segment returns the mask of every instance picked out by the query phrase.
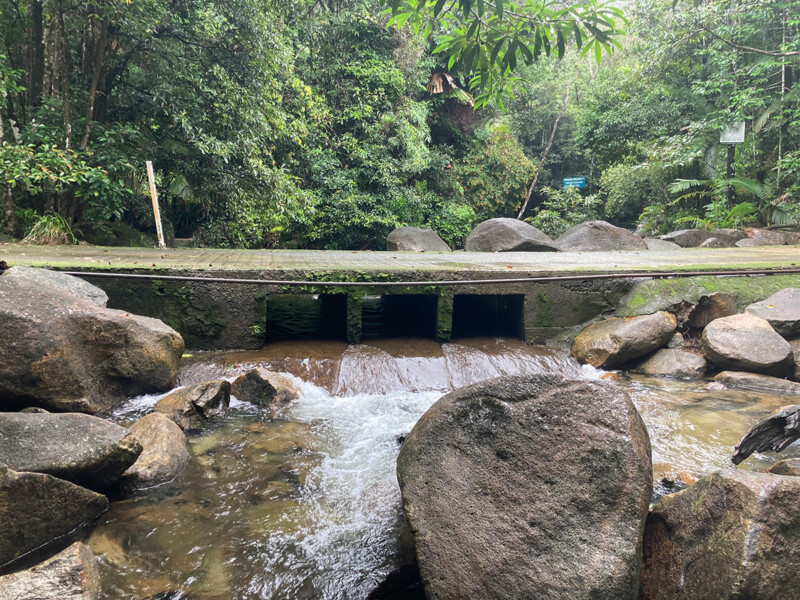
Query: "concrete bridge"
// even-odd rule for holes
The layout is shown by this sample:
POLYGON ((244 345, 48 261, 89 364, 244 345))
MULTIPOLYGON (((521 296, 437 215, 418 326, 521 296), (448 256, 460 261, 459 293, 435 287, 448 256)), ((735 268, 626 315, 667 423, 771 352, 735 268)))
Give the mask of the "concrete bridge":
POLYGON ((659 307, 685 288, 736 292, 743 301, 785 287, 800 286, 800 246, 745 248, 575 253, 437 253, 429 254, 337 251, 104 248, 87 246, 33 246, 0 243, 0 258, 10 266, 25 265, 85 273, 84 278, 108 292, 110 307, 160 318, 183 334, 189 349, 259 349, 267 340, 337 338, 356 343, 368 337, 432 337, 444 342, 452 337, 479 335, 517 336, 531 343, 567 338, 584 323, 606 313, 629 314, 659 307), (708 273, 772 270, 789 270, 783 275, 704 276, 708 273), (691 280, 662 280, 657 286, 646 278, 668 274, 691 275, 691 280))

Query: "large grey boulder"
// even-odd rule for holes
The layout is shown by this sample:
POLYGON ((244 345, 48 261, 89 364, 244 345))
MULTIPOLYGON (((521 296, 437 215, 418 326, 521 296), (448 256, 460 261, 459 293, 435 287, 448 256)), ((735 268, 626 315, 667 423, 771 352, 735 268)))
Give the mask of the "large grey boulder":
POLYGON ((753 229, 748 232, 749 236, 736 242, 735 245, 738 247, 757 247, 781 245, 786 245, 786 239, 782 232, 759 229, 753 229))
POLYGON ((701 356, 693 353, 675 349, 662 349, 636 363, 629 369, 631 372, 644 374, 653 376, 668 377, 691 380, 700 379, 704 376, 707 366, 706 360, 701 356))
POLYGON ((800 518, 797 508, 797 499, 800 495, 800 478, 742 471, 731 471, 706 477, 687 489, 664 498, 654 507, 647 521, 644 539, 644 565, 641 600, 733 600, 754 599, 791 600, 797 598, 800 581, 800 518))
POLYGON ((126 469, 132 465, 142 451, 141 445, 130 435, 130 431, 103 419, 79 413, 54 414, 21 413, 0 413, 0 463, 18 471, 26 471, 50 474, 96 491, 103 491, 118 479, 126 469))
POLYGON ((645 237, 644 241, 646 245, 649 250, 658 251, 671 251, 680 250, 681 248, 678 244, 657 238, 645 237))
POLYGON ((593 324, 584 329, 574 340, 571 350, 571 355, 580 361, 596 367, 614 367, 644 356, 666 345, 676 331, 676 320, 674 315, 663 311, 654 314, 628 318, 610 318, 593 324))
POLYGON ((79 526, 92 521, 108 509, 107 497, 61 479, 43 473, 16 472, 0 464, 0 566, 72 531, 79 526))
POLYGON ((652 490, 652 471, 649 439, 644 424, 627 394, 614 384, 540 375, 529 377, 504 377, 481 382, 444 395, 421 417, 402 445, 396 464, 404 508, 415 539, 418 562, 427 598, 434 600, 490 598, 494 600, 527 598, 619 600, 636 599, 641 561, 641 534, 652 490))
POLYGON ((423 229, 415 227, 400 227, 391 232, 387 237, 386 244, 387 251, 431 252, 450 252, 451 250, 447 243, 435 232, 430 229, 423 229))
POLYGON ((770 324, 765 320, 750 314, 738 314, 714 320, 705 327, 701 339, 702 350, 708 360, 724 370, 745 371, 782 377, 788 374, 793 364, 793 355, 789 343, 776 333, 770 324))
POLYGON ((660 239, 675 243, 684 248, 695 247, 701 246, 704 242, 710 238, 715 238, 719 244, 728 247, 733 246, 738 241, 748 237, 744 232, 734 229, 717 229, 711 230, 693 229, 682 230, 674 231, 664 235, 660 236, 660 239))
POLYGON ((55 410, 94 413, 109 408, 131 396, 170 389, 174 384, 184 345, 180 335, 158 320, 100 307, 92 301, 64 290, 62 286, 46 285, 31 278, 3 274, 0 278, 0 386, 0 410, 16 409, 28 405, 38 405, 55 410))
POLYGON ((76 542, 58 554, 31 568, 0 577, 0 600, 98 600, 100 593, 100 577, 96 559, 90 548, 82 543, 76 542))
POLYGON ((192 458, 186 438, 182 430, 167 415, 157 412, 153 412, 136 421, 130 428, 132 436, 144 448, 137 461, 123 473, 119 481, 120 488, 126 493, 131 493, 137 490, 154 486, 169 482, 182 472, 192 458))
POLYGON ((231 385, 231 394, 239 400, 251 403, 264 408, 268 408, 273 411, 297 398, 299 394, 299 390, 289 377, 268 370, 262 367, 257 367, 238 377, 231 385))
POLYGON ((510 218, 496 218, 479 223, 468 236, 465 245, 465 250, 469 252, 497 252, 528 251, 551 252, 559 250, 554 241, 541 231, 529 224, 519 220, 510 218))
POLYGON ((153 411, 164 414, 183 430, 200 427, 206 422, 225 413, 229 405, 230 399, 231 384, 224 380, 214 380, 178 389, 167 395, 154 406, 153 411))
POLYGON ((775 331, 784 337, 792 337, 800 335, 800 288, 787 288, 773 294, 764 300, 749 305, 744 311, 768 321, 775 331))
POLYGON ((644 250, 648 249, 646 242, 633 232, 610 224, 604 221, 597 220, 582 223, 569 228, 556 240, 556 244, 561 251, 571 251, 575 252, 588 251, 644 250))
POLYGON ((25 279, 36 283, 46 288, 56 288, 68 293, 78 296, 102 308, 107 307, 108 297, 104 291, 82 279, 52 270, 20 266, 16 266, 3 273, 2 277, 10 279, 25 279))

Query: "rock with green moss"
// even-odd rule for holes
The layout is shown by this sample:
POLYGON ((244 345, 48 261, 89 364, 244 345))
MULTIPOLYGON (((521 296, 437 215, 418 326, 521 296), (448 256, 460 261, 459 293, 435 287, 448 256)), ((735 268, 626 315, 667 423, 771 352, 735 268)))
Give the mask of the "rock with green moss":
POLYGON ((800 287, 800 275, 771 275, 769 276, 737 276, 723 277, 701 276, 688 278, 651 280, 638 283, 619 301, 615 316, 634 316, 653 313, 662 310, 673 311, 684 302, 695 306, 702 297, 715 293, 725 293, 735 299, 737 311, 742 311, 749 305, 785 288, 800 287))
POLYGON ((800 478, 742 471, 712 474, 685 490, 663 498, 653 509, 647 520, 644 538, 644 567, 642 576, 640 600, 741 600, 745 598, 779 600, 797 599, 800 581, 800 512, 797 508, 797 499, 800 495, 800 478))
POLYGON ((612 368, 642 357, 666 345, 676 331, 676 320, 674 315, 666 312, 659 312, 654 314, 624 319, 612 318, 592 324, 586 328, 575 338, 571 350, 571 355, 583 363, 602 368, 612 368))

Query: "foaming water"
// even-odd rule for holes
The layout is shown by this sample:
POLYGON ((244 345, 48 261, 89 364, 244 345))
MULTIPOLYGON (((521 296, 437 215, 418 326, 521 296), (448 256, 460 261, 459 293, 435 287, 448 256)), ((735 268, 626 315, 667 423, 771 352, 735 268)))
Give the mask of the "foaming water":
MULTIPOLYGON (((188 436, 194 458, 187 470, 173 483, 155 488, 136 498, 114 503, 88 541, 101 559, 103 598, 231 600, 280 599, 364 599, 388 573, 414 559, 410 536, 402 511, 395 470, 399 441, 443 392, 497 375, 555 373, 570 377, 593 378, 609 376, 589 367, 581 367, 563 351, 532 347, 512 340, 476 339, 441 345, 421 340, 377 341, 351 347, 336 343, 275 344, 261 352, 206 356, 181 370, 182 385, 218 377, 231 379, 257 365, 294 374, 301 396, 272 419, 248 404, 234 401, 227 416, 188 436)), ((713 392, 700 383, 619 377, 619 384, 628 388, 650 431, 656 475, 686 470, 698 476, 726 466, 733 446, 750 426, 787 398, 735 391, 713 392)), ((161 396, 147 396, 134 399, 113 416, 125 424, 145 414, 161 396)), ((743 467, 757 470, 776 459, 754 456, 743 467)))

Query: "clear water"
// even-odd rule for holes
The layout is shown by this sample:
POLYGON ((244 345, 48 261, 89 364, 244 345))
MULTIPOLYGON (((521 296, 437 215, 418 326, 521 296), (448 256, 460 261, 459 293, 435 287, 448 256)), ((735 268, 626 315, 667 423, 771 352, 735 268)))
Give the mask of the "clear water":
MULTIPOLYGON (((88 541, 102 561, 103 598, 282 599, 364 599, 389 572, 411 561, 413 552, 395 477, 398 438, 409 431, 420 416, 444 391, 497 375, 555 372, 574 377, 615 377, 579 365, 563 352, 527 346, 512 340, 477 339, 442 345, 419 340, 385 341, 350 347, 333 343, 272 344, 263 352, 205 356, 182 370, 182 384, 220 376, 231 378, 259 364, 296 375, 302 396, 272 420, 246 403, 234 402, 227 416, 189 438, 195 459, 174 483, 150 490, 140 497, 114 503, 88 541)), ((727 466, 732 448, 751 425, 780 405, 795 402, 783 397, 731 391, 710 391, 702 384, 615 376, 630 391, 651 433, 655 476, 688 480, 727 466)), ((134 398, 114 416, 124 424, 147 412, 160 396, 134 398)), ((773 457, 752 457, 741 466, 756 470, 777 460, 773 457)))

